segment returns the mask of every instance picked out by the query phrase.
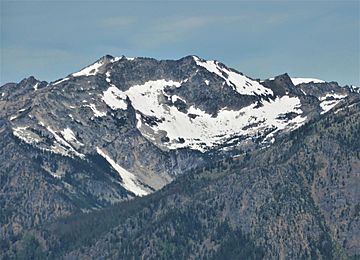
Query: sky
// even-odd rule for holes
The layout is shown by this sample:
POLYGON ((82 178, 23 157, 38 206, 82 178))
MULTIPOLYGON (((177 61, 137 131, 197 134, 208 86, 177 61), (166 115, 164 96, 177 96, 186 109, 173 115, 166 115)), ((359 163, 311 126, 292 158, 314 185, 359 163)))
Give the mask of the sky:
POLYGON ((136 57, 151 57, 159 59, 177 59, 189 55, 196 55, 205 59, 215 59, 252 77, 263 79, 286 73, 293 77, 309 77, 338 82, 342 85, 360 85, 360 1, 268 1, 123 1, 16 1, 0 0, 1 29, 0 34, 0 83, 17 82, 31 75, 40 80, 53 81, 85 67, 104 55, 136 57))

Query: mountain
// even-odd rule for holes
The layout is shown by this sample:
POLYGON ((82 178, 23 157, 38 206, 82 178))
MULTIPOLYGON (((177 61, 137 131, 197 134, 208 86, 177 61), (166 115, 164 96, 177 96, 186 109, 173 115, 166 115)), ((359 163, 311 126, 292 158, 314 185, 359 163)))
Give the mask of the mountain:
POLYGON ((348 255, 353 255, 354 260, 359 253, 359 229, 360 225, 359 184, 360 145, 358 136, 360 132, 360 99, 358 98, 331 111, 319 119, 312 121, 276 142, 272 146, 233 158, 231 157, 211 163, 204 168, 195 170, 181 176, 161 190, 150 195, 124 202, 106 209, 87 213, 80 213, 33 230, 18 241, 17 251, 8 253, 20 256, 25 254, 52 259, 92 259, 105 258, 118 259, 139 258, 154 259, 165 258, 186 259, 190 258, 213 259, 313 258, 328 259, 348 259, 348 255))
POLYGON ((359 131, 358 119, 358 89, 350 86, 341 87, 337 83, 305 78, 291 78, 286 74, 262 81, 253 79, 217 61, 207 61, 195 56, 188 56, 178 60, 158 60, 147 58, 114 57, 107 55, 83 69, 51 83, 30 77, 17 84, 9 83, 0 87, 0 132, 2 143, 0 150, 0 192, 2 245, 8 256, 19 253, 31 232, 43 249, 48 249, 47 257, 85 257, 80 248, 89 248, 88 256, 96 258, 115 256, 124 258, 138 253, 147 258, 174 256, 174 243, 158 244, 164 236, 170 240, 174 237, 192 254, 185 257, 215 257, 233 242, 247 245, 250 255, 258 251, 253 257, 294 257, 354 255, 359 254, 358 237, 358 198, 359 146, 356 137, 359 131), (84 231, 84 245, 74 225, 61 222, 61 217, 74 216, 76 222, 91 223, 98 214, 104 219, 94 245, 89 243, 88 233, 84 231), (53 241, 64 240, 59 228, 64 226, 67 241, 56 248, 45 242, 51 239, 51 227, 55 229, 53 241), (134 242, 126 244, 121 240, 106 246, 106 240, 127 236, 134 242), (80 242, 68 245, 73 230, 80 242), (111 210, 120 220, 109 219, 105 216, 111 210), (302 241, 295 246, 291 241, 302 241))

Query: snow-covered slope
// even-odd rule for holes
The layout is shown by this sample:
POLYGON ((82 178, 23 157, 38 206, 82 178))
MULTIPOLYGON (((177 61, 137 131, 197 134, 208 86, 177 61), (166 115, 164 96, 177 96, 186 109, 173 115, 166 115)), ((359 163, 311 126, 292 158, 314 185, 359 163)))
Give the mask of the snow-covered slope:
POLYGON ((311 78, 291 78, 292 81, 295 86, 300 84, 309 83, 324 83, 325 81, 319 79, 311 78))
POLYGON ((121 177, 123 185, 124 188, 138 196, 143 196, 148 194, 149 192, 145 190, 143 186, 139 181, 136 176, 120 166, 109 156, 102 150, 98 147, 96 149, 98 154, 105 158, 114 169, 118 172, 121 177))
POLYGON ((222 144, 235 136, 251 137, 266 130, 277 131, 287 128, 290 130, 295 129, 305 122, 307 116, 302 116, 301 104, 299 98, 286 96, 267 101, 265 99, 260 105, 256 103, 238 110, 222 109, 218 112, 217 116, 213 116, 194 106, 190 106, 186 113, 180 111, 174 106, 164 104, 159 102, 161 97, 165 96, 169 102, 174 102, 179 99, 186 103, 186 101, 175 95, 168 96, 164 91, 165 87, 173 86, 177 88, 181 88, 181 82, 168 81, 164 80, 159 80, 155 81, 149 81, 141 85, 135 85, 123 92, 113 86, 110 87, 105 93, 112 91, 124 99, 117 99, 117 103, 112 103, 108 106, 112 108, 116 107, 122 109, 127 108, 124 106, 118 106, 113 104, 123 104, 125 97, 129 97, 132 105, 139 115, 137 116, 138 122, 137 127, 146 137, 155 142, 161 138, 168 140, 161 145, 170 149, 174 149, 187 147, 193 149, 198 150, 203 152, 222 144), (150 117, 158 119, 154 124, 147 124, 141 119, 150 117), (294 113, 298 115, 291 119, 283 118, 289 113, 294 113))
POLYGON ((207 70, 224 79, 228 86, 233 86, 238 93, 242 95, 255 95, 253 94, 262 95, 268 95, 274 93, 269 89, 264 87, 260 83, 249 78, 233 70, 227 68, 219 62, 212 60, 203 60, 193 55, 194 60, 195 60, 197 65, 203 67, 207 70))
POLYGON ((103 61, 99 61, 85 68, 78 72, 72 74, 72 76, 76 77, 81 76, 85 76, 96 75, 99 69, 103 64, 103 61))

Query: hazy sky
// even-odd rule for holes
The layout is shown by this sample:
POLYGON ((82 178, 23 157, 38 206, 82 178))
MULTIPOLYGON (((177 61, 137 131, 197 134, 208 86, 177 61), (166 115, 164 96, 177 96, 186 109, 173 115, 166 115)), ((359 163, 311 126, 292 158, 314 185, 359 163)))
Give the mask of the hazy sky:
POLYGON ((162 59, 178 59, 186 55, 195 54, 206 59, 216 59, 254 78, 266 78, 287 72, 294 77, 311 77, 348 84, 360 85, 360 1, 163 1, 1 1, 1 65, 0 69, 1 83, 16 82, 31 75, 41 80, 52 81, 65 76, 93 62, 105 54, 116 56, 144 56, 162 59))

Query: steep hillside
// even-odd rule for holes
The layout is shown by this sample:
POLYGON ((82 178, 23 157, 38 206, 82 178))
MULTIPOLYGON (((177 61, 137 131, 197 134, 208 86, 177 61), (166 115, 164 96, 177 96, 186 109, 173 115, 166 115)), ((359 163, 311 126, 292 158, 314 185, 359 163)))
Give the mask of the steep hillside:
POLYGON ((250 259, 306 258, 339 259, 360 254, 359 236, 360 220, 359 210, 360 146, 358 136, 360 132, 360 99, 354 99, 347 105, 340 107, 317 120, 312 121, 278 141, 271 147, 219 161, 185 175, 154 194, 117 205, 105 210, 93 213, 76 215, 28 233, 9 254, 22 254, 29 244, 36 243, 39 255, 55 258, 73 259, 78 258, 135 258, 140 257, 149 259, 186 258, 233 259, 237 258, 250 259))

